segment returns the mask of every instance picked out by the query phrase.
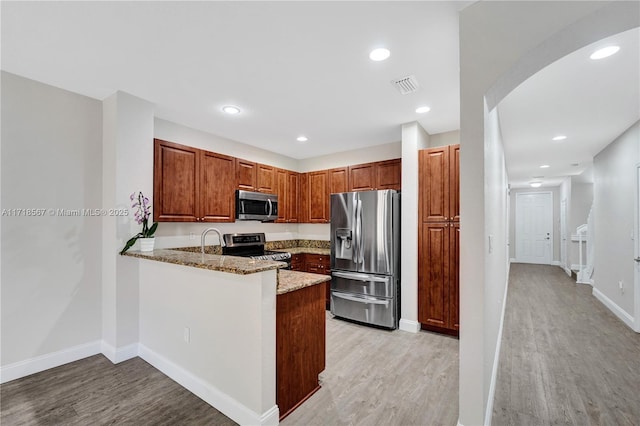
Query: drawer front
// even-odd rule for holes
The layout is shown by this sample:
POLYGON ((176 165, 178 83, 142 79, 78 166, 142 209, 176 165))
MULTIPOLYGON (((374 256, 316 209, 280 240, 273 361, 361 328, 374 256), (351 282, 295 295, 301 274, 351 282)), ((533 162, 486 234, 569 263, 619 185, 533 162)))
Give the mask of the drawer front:
POLYGON ((396 309, 394 303, 394 299, 388 299, 363 296, 347 293, 331 291, 331 313, 336 316, 379 326, 391 328, 396 328, 396 309))
POLYGON ((379 276, 367 274, 338 271, 332 271, 331 290, 359 294, 369 296, 390 298, 395 296, 395 284, 393 278, 388 276, 379 276))

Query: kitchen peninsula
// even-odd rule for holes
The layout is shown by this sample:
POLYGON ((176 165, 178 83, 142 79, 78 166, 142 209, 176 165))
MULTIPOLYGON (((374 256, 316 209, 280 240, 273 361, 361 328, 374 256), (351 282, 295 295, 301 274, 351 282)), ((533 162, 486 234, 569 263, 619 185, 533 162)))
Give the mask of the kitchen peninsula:
POLYGON ((282 417, 290 412, 318 388, 318 374, 324 369, 325 353, 325 326, 324 293, 329 276, 284 270, 285 263, 230 256, 197 253, 180 250, 163 249, 150 252, 127 252, 128 269, 136 270, 139 286, 139 353, 141 357, 211 405, 240 424, 276 425, 282 417))

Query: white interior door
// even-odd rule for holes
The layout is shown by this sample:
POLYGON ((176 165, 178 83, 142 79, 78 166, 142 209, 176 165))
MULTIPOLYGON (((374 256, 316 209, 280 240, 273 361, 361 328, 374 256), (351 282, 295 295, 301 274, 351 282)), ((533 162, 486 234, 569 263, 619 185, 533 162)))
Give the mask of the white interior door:
POLYGON ((516 225, 515 229, 516 253, 516 262, 526 263, 547 264, 552 264, 553 230, 553 201, 551 192, 537 192, 535 193, 520 193, 516 194, 516 225))

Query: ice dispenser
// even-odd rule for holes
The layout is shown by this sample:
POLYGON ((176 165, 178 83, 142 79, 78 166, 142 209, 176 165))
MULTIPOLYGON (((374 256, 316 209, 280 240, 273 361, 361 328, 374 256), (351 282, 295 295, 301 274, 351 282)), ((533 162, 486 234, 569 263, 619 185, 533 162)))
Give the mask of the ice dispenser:
POLYGON ((353 259, 352 242, 352 233, 351 229, 343 228, 338 228, 335 232, 335 257, 342 259, 353 259))

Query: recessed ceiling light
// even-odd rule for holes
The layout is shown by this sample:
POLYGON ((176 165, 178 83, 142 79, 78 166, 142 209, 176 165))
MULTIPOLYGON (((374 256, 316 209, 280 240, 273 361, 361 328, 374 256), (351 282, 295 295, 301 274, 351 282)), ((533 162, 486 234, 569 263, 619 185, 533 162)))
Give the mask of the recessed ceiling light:
POLYGON ((552 138, 553 141, 559 141, 564 140, 568 137, 564 135, 558 135, 552 138))
POLYGON ((550 167, 550 165, 548 165, 544 164, 546 165, 541 165, 540 168, 545 169, 550 167))
POLYGON ((295 139, 299 142, 304 142, 308 141, 308 138, 304 136, 300 136, 295 139))
POLYGON ((228 114, 233 115, 240 113, 240 108, 231 105, 227 105, 222 107, 222 111, 228 114))
POLYGON ((420 106, 422 107, 418 107, 415 111, 417 113, 425 113, 430 111, 430 107, 426 106, 420 106))
POLYGON ((385 60, 390 56, 390 52, 388 49, 384 48, 378 48, 371 51, 369 56, 371 60, 376 61, 381 61, 385 60))
POLYGON ((605 58, 612 55, 616 53, 620 50, 620 46, 608 46, 600 49, 596 51, 592 54, 590 55, 590 59, 595 60, 605 58))
POLYGON ((531 187, 536 188, 543 186, 541 182, 531 182, 530 185, 531 187))

